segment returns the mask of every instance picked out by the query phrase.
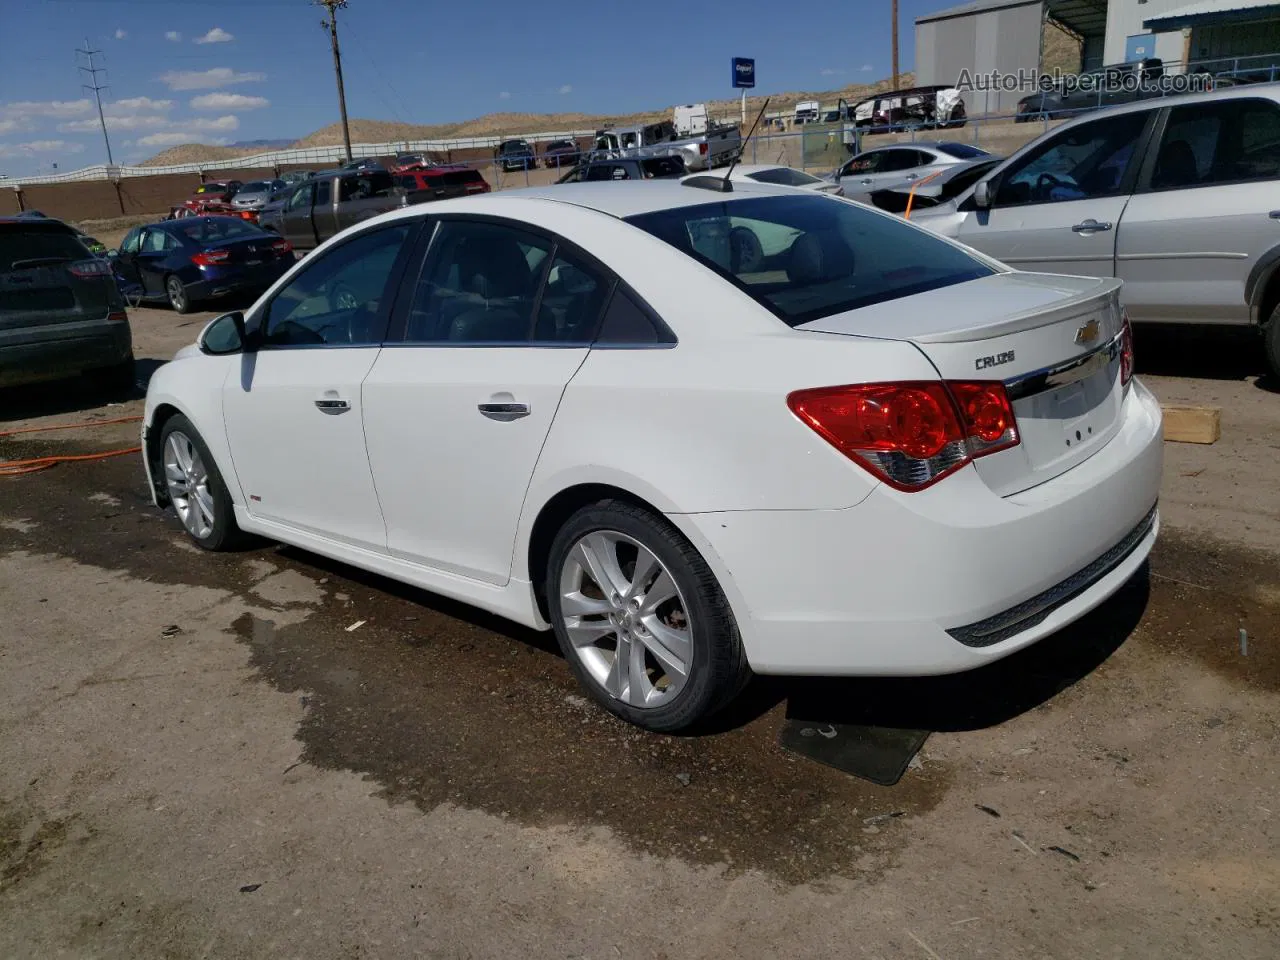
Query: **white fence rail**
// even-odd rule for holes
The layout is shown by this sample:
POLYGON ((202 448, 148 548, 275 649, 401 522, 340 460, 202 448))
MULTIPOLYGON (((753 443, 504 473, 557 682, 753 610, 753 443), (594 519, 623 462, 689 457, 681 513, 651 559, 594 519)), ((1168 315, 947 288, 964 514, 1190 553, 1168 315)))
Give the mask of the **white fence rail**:
MULTIPOLYGON (((297 164, 334 165, 345 161, 344 147, 340 144, 335 146, 314 147, 278 150, 221 160, 159 166, 118 166, 98 165, 64 173, 16 177, 4 180, 0 184, 15 189, 28 185, 104 180, 172 174, 209 172, 232 169, 272 168, 276 166, 297 164)), ((559 140, 594 136, 596 131, 592 129, 516 135, 433 140, 409 140, 378 143, 352 143, 352 158, 377 157, 403 152, 423 152, 442 153, 454 150, 484 148, 494 148, 507 139, 525 139, 534 144, 559 140)))

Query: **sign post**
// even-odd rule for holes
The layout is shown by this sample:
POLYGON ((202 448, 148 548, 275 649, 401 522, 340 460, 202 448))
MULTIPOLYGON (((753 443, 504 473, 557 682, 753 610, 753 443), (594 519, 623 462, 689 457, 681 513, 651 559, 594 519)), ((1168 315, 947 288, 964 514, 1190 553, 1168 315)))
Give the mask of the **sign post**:
POLYGON ((745 126, 746 114, 746 90, 755 87, 755 62, 753 58, 744 58, 734 57, 732 61, 732 84, 733 88, 742 90, 742 103, 741 122, 745 126))

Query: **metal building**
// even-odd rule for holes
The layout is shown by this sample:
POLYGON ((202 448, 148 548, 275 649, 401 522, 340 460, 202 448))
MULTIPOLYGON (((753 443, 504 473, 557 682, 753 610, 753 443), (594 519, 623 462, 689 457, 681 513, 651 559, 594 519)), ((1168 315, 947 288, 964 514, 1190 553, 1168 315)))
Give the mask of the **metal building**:
MULTIPOLYGON (((920 86, 959 83, 965 72, 979 80, 995 73, 1013 77, 1026 70, 1034 73, 1039 70, 1044 6, 1042 0, 978 0, 967 4, 924 16, 916 19, 916 81, 920 86)), ((961 88, 970 115, 1012 112, 1027 90, 970 90, 961 88)))

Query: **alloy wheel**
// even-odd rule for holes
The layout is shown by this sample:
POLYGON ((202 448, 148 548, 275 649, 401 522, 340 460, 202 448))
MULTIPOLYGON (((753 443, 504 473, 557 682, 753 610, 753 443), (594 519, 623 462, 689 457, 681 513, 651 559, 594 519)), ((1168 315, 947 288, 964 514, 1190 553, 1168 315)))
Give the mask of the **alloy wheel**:
POLYGON ((170 277, 167 282, 166 287, 169 300, 175 311, 181 312, 186 307, 186 295, 185 290, 180 280, 176 277, 170 277))
POLYGON ((164 476, 170 499, 184 527, 193 537, 203 540, 212 533, 216 518, 214 497, 209 489, 209 474, 198 449, 189 437, 180 431, 170 433, 165 444, 163 456, 164 476))
POLYGON ((638 541, 617 531, 601 530, 584 535, 569 549, 559 577, 560 612, 571 647, 592 679, 613 698, 636 708, 656 708, 669 702, 678 695, 688 679, 693 657, 692 626, 685 601, 670 571, 654 553, 638 541))

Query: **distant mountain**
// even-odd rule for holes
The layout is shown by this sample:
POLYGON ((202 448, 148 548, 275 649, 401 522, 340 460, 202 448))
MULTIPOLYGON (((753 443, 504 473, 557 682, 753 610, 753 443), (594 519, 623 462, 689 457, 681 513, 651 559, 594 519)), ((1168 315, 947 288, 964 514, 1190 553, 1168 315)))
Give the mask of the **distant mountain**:
POLYGON ((277 149, 291 146, 295 141, 292 139, 258 139, 254 140, 241 141, 228 144, 228 146, 235 148, 248 148, 277 149))

